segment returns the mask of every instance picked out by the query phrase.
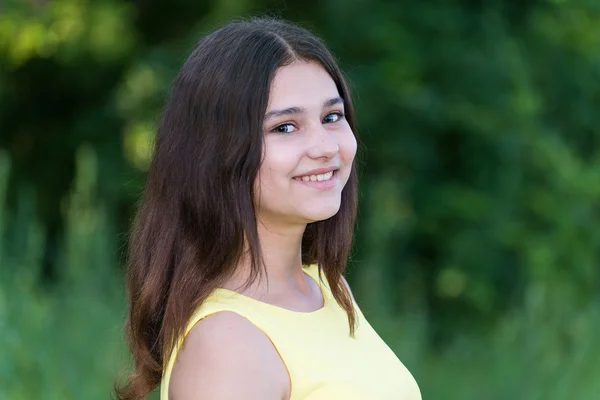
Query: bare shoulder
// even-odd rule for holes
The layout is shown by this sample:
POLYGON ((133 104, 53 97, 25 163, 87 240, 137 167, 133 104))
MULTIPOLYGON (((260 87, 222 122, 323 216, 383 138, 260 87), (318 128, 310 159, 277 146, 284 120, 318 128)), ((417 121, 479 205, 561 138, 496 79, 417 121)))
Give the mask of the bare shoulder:
POLYGON ((290 389, 289 375, 285 366, 273 344, 263 332, 244 317, 229 311, 222 311, 206 317, 197 323, 187 336, 181 349, 178 354, 172 371, 169 390, 171 400, 200 400, 205 399, 224 400, 244 398, 250 400, 254 399, 279 400, 288 398, 290 389))

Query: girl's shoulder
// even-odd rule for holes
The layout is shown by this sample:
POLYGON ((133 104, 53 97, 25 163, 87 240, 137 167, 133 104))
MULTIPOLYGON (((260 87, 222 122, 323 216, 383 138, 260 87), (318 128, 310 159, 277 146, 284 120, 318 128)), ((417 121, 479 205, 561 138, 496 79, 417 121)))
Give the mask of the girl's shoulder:
POLYGON ((289 381, 286 368, 272 343, 265 333, 241 315, 230 311, 222 311, 208 315, 197 322, 188 333, 174 363, 170 376, 169 392, 174 397, 180 399, 196 398, 200 392, 208 398, 222 398, 226 397, 241 398, 247 397, 252 398, 281 399, 289 388, 289 381))

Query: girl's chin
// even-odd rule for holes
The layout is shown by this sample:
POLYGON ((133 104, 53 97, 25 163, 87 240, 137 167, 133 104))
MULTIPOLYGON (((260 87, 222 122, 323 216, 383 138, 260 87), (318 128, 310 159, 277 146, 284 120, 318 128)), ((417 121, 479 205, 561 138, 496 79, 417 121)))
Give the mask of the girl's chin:
POLYGON ((316 222, 325 220, 330 218, 337 214, 340 208, 338 203, 337 207, 332 207, 322 208, 318 210, 311 210, 304 213, 304 217, 311 222, 316 222))

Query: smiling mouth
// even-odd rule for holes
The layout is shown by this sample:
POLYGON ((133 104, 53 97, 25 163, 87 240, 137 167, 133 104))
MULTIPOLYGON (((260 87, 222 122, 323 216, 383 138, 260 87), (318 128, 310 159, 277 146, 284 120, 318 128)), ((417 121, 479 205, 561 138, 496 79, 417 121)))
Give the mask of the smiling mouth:
POLYGON ((323 174, 309 175, 294 177, 293 179, 306 182, 318 182, 327 181, 331 180, 337 171, 338 170, 334 170, 323 174))

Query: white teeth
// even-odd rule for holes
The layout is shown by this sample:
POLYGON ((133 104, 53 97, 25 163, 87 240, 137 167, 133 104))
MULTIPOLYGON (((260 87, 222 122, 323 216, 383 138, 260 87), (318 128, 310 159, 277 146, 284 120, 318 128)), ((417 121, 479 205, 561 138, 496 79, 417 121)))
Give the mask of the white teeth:
POLYGON ((324 174, 302 176, 300 179, 303 181, 326 181, 332 178, 333 174, 333 170, 329 172, 324 174))

